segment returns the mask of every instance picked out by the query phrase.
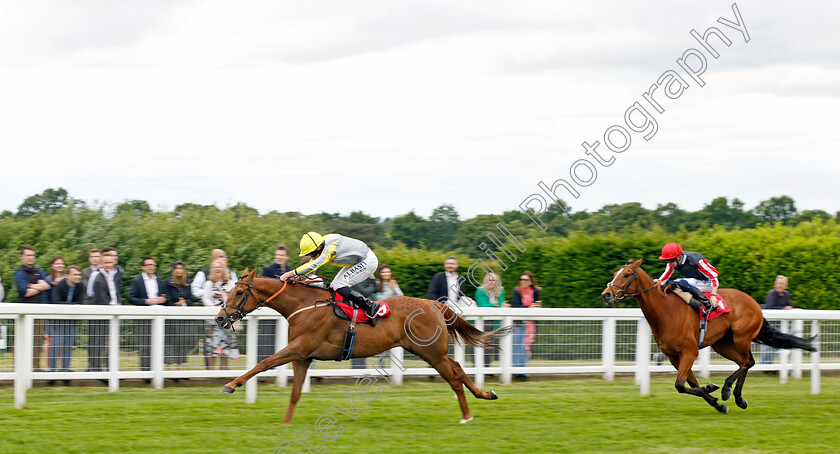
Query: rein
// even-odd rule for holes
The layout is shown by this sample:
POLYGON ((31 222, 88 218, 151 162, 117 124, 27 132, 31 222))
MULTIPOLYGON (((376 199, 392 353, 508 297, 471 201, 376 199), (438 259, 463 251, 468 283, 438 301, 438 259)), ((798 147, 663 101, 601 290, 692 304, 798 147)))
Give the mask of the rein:
POLYGON ((619 287, 614 283, 615 279, 607 284, 607 287, 611 289, 618 288, 618 290, 613 290, 616 299, 621 300, 629 296, 634 297, 644 293, 656 287, 659 284, 655 283, 646 289, 632 293, 627 293, 627 290, 633 283, 638 277, 638 271, 634 269, 628 265, 624 265, 619 269, 622 269, 626 267, 631 269, 633 272, 633 276, 623 287, 619 287), (618 292, 621 291, 621 296, 619 296, 618 292))
POLYGON ((264 301, 261 301, 253 292, 253 282, 236 281, 235 286, 240 284, 248 286, 242 298, 237 306, 224 304, 220 305, 222 309, 229 307, 233 308, 237 311, 232 315, 225 311, 225 317, 231 328, 234 331, 233 323, 244 318, 247 314, 243 310, 248 298, 253 296, 257 300, 258 306, 255 310, 263 307, 269 302, 281 294, 286 288, 289 282, 285 282, 282 288, 264 301))
MULTIPOLYGON (((284 280, 283 287, 265 300, 261 301, 253 292, 253 282, 236 281, 235 285, 241 284, 247 286, 244 294, 237 305, 228 305, 224 302, 221 306, 222 309, 229 307, 237 310, 232 315, 225 311, 226 320, 234 332, 233 323, 244 318, 247 314, 243 310, 250 296, 257 300, 258 306, 254 310, 260 309, 284 292, 288 286, 289 282, 284 280)), ((290 315, 287 319, 289 322, 293 316, 303 311, 310 309, 327 306, 333 303, 331 299, 316 301, 314 305, 305 307, 297 310, 290 315)), ((308 283, 306 280, 302 283, 308 283)), ((314 283, 319 281, 310 281, 314 283)))

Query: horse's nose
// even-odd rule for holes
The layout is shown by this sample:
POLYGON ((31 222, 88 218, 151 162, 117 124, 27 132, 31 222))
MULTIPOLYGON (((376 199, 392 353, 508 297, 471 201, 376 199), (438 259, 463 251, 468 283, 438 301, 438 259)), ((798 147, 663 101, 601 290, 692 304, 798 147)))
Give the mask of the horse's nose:
POLYGON ((225 321, 225 317, 221 316, 217 316, 215 319, 216 323, 219 325, 220 325, 225 321))
POLYGON ((602 293, 602 298, 605 304, 610 305, 614 304, 614 296, 610 293, 602 293))

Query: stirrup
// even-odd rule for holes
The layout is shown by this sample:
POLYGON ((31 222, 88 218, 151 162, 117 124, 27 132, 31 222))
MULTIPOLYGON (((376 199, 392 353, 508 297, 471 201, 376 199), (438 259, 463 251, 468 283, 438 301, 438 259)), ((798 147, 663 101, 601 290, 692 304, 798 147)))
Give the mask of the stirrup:
POLYGON ((379 304, 369 300, 367 306, 364 310, 365 314, 372 320, 376 320, 378 312, 380 308, 379 304))

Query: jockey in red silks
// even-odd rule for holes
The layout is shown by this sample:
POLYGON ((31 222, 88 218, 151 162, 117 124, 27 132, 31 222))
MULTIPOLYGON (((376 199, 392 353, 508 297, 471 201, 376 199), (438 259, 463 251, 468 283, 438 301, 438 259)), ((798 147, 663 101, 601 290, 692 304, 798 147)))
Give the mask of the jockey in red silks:
POLYGON ((659 258, 666 261, 666 268, 662 275, 653 282, 657 283, 668 284, 668 280, 676 270, 686 277, 675 282, 673 292, 682 299, 694 309, 699 310, 702 306, 706 316, 717 307, 717 292, 719 285, 718 272, 701 253, 684 251, 678 243, 668 243, 663 248, 659 258), (706 298, 702 292, 710 292, 710 297, 706 298))

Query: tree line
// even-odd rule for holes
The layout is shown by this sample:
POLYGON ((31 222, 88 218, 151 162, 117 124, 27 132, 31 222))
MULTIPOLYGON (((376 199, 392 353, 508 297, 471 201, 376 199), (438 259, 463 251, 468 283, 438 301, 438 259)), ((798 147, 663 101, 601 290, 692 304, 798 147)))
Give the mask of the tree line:
MULTIPOLYGON (((374 247, 382 263, 389 263, 407 296, 424 296, 432 275, 442 270, 443 259, 450 254, 459 258, 463 271, 478 258, 489 259, 477 246, 493 232, 500 221, 526 248, 501 276, 508 290, 515 285, 520 272, 527 269, 536 272, 547 305, 569 307, 592 307, 600 304, 597 295, 616 268, 628 258, 644 258, 647 271, 656 278, 662 269, 656 258, 663 243, 677 240, 687 249, 703 252, 721 272, 723 285, 740 288, 762 302, 777 273, 791 277, 791 290, 798 307, 822 308, 837 307, 829 290, 840 263, 837 259, 838 216, 820 210, 799 212, 790 196, 772 197, 748 211, 740 200, 717 197, 696 212, 682 210, 675 203, 661 204, 651 211, 636 203, 608 205, 594 212, 551 209, 541 218, 549 228, 542 232, 523 212, 511 211, 496 215, 479 215, 463 221, 452 205, 440 205, 427 219, 412 212, 384 220, 356 210, 347 215, 328 213, 271 212, 264 214, 242 203, 221 209, 213 205, 182 204, 169 211, 153 211, 145 200, 131 200, 111 205, 92 205, 72 197, 59 187, 26 198, 15 212, 0 212, 0 276, 7 289, 7 299, 13 300, 12 276, 19 263, 19 247, 27 243, 37 248, 37 265, 45 269, 51 257, 61 254, 67 263, 87 266, 87 251, 109 246, 116 247, 128 276, 139 275, 141 257, 150 256, 159 261, 162 276, 173 260, 184 260, 191 274, 208 265, 211 249, 224 248, 230 257, 230 264, 238 273, 246 267, 263 267, 271 263, 275 246, 286 243, 294 253, 301 234, 306 231, 335 232, 361 239, 374 247)), ((290 264, 297 264, 295 253, 290 264)))

